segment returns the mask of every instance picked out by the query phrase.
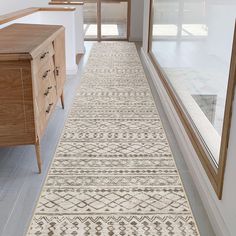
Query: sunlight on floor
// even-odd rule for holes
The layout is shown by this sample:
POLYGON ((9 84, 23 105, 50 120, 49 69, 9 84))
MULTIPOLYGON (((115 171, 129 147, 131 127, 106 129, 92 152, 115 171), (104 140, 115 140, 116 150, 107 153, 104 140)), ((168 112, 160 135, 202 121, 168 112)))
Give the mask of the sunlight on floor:
MULTIPOLYGON (((102 36, 107 37, 109 36, 114 37, 114 36, 119 37, 124 37, 126 36, 126 32, 125 28, 126 28, 125 24, 102 24, 101 27, 101 32, 102 36)), ((97 37, 97 24, 84 24, 84 28, 85 36, 88 38, 93 38, 97 37)))
POLYGON ((102 24, 101 31, 102 29, 102 35, 105 36, 119 36, 118 25, 116 24, 102 24))
POLYGON ((97 24, 84 24, 84 28, 85 34, 87 37, 96 37, 97 35, 97 24))
MULTIPOLYGON (((203 37, 208 35, 208 30, 205 24, 183 24, 181 29, 179 30, 182 30, 181 35, 184 36, 199 36, 203 37)), ((157 24, 159 25, 154 25, 153 31, 153 35, 158 36, 177 36, 178 34, 178 26, 174 24, 157 24)))
POLYGON ((184 35, 201 36, 207 36, 208 34, 208 29, 206 25, 204 24, 183 24, 182 27, 182 34, 184 35), (184 33, 186 34, 183 34, 184 33))

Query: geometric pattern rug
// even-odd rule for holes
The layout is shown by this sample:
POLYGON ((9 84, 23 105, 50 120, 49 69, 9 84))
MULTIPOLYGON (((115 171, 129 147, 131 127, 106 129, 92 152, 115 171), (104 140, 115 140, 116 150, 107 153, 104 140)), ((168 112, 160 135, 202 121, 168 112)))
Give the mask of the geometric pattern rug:
POLYGON ((200 236, 182 184, 157 110, 134 43, 122 42, 105 42, 94 44, 79 87, 77 94, 62 135, 52 164, 49 172, 28 231, 28 236, 148 236, 200 236))

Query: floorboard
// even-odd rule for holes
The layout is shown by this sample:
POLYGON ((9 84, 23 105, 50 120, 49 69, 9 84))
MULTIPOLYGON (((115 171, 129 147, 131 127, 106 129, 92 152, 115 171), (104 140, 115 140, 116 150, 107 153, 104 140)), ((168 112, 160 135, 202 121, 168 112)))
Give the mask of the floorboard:
MULTIPOLYGON (((82 60, 79 67, 78 75, 68 78, 65 89, 65 99, 66 109, 62 110, 59 105, 50 120, 49 124, 42 142, 43 172, 41 175, 36 174, 37 170, 34 148, 33 146, 25 146, 9 148, 1 148, 0 151, 0 236, 24 236, 28 227, 32 214, 45 179, 64 125, 81 77, 82 72, 93 43, 86 43, 87 52, 86 55, 82 60)), ((203 236, 215 236, 211 227, 202 203, 195 187, 174 136, 173 132, 164 112, 157 94, 153 91, 156 104, 169 140, 170 145, 174 153, 178 168, 183 181, 186 192, 188 196, 200 231, 203 236)), ((138 44, 138 49, 141 47, 138 44)), ((145 70, 148 76, 147 70, 145 70)))

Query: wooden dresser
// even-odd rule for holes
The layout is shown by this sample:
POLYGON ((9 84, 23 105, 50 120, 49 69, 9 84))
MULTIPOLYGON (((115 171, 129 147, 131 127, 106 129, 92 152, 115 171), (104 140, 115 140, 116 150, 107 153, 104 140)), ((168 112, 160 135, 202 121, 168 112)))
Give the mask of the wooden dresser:
POLYGON ((43 135, 49 119, 56 105, 58 99, 60 98, 62 106, 64 109, 63 88, 66 76, 65 71, 65 31, 63 26, 48 25, 14 24, 0 30, 0 146, 25 145, 31 144, 35 145, 36 154, 39 172, 41 172, 40 141, 43 135))

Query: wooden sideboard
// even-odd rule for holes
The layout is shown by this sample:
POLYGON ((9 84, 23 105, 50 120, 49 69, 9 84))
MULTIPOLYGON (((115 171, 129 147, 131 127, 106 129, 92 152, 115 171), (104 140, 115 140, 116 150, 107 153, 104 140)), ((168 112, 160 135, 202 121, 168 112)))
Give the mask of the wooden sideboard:
POLYGON ((26 145, 31 144, 35 145, 36 154, 39 173, 41 172, 40 141, 43 135, 49 119, 54 109, 59 98, 64 109, 63 88, 66 76, 65 57, 65 31, 63 26, 47 25, 19 24, 14 24, 0 30, 0 123, 0 146, 26 145))

